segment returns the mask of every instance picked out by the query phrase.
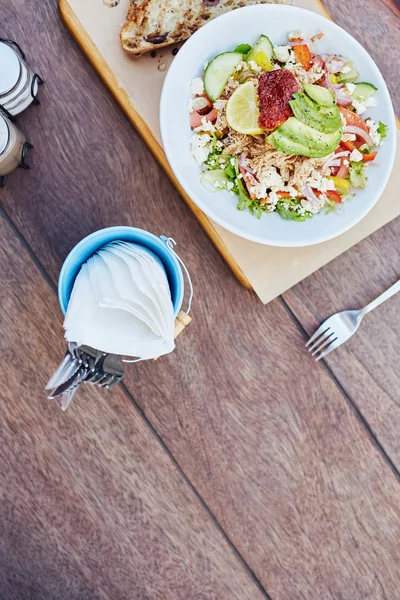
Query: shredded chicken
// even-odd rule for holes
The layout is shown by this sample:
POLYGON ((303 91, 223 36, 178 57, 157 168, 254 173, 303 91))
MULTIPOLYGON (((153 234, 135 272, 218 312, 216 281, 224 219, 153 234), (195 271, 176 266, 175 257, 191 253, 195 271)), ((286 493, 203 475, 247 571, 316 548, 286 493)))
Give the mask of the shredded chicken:
POLYGON ((313 84, 319 80, 325 74, 321 67, 315 64, 307 71, 300 65, 297 63, 295 64, 287 64, 285 68, 292 72, 292 73, 295 76, 302 90, 303 83, 313 84))

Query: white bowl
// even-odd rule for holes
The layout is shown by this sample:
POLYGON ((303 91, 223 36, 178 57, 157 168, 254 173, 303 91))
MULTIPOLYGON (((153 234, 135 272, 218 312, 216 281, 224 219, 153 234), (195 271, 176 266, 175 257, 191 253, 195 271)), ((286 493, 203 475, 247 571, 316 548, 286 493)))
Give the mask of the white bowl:
POLYGON ((327 19, 311 11, 290 6, 276 5, 254 5, 235 10, 217 18, 201 28, 183 45, 169 69, 161 95, 160 118, 162 140, 168 160, 175 175, 187 194, 204 213, 219 225, 245 239, 272 246, 298 247, 320 243, 338 236, 358 223, 373 207, 381 195, 387 182, 394 162, 396 145, 396 124, 391 100, 384 80, 376 65, 364 48, 345 31, 327 19), (372 82, 378 89, 375 95, 376 106, 363 116, 370 116, 377 121, 382 120, 389 128, 388 135, 375 160, 375 164, 368 169, 368 184, 366 189, 357 191, 356 196, 342 205, 337 211, 328 214, 324 211, 303 223, 283 220, 277 213, 263 215, 259 220, 246 211, 241 212, 236 209, 237 198, 225 191, 209 192, 203 186, 199 178, 200 168, 191 154, 189 142, 191 134, 187 105, 190 97, 191 80, 195 77, 202 75, 204 63, 220 53, 234 48, 241 43, 253 44, 260 34, 266 34, 275 45, 287 43, 287 35, 294 31, 300 31, 307 37, 323 30, 327 34, 317 45, 319 54, 341 54, 354 60, 360 75, 359 81, 372 82))

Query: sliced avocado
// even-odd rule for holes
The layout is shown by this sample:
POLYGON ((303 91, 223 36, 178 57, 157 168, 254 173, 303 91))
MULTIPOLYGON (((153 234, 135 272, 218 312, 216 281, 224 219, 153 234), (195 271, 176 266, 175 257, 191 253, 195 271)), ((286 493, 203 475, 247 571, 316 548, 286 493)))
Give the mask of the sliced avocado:
POLYGON ((272 144, 278 149, 274 144, 280 145, 283 152, 290 153, 312 157, 321 157, 326 156, 333 152, 339 145, 342 135, 342 130, 341 126, 337 131, 328 134, 317 131, 299 120, 295 117, 291 117, 276 130, 269 138, 272 144), (284 151, 283 147, 289 148, 284 151))
POLYGON ((348 65, 351 69, 352 70, 346 73, 339 73, 337 76, 338 83, 347 83, 356 81, 359 76, 359 74, 355 67, 354 62, 349 60, 348 65))
POLYGON ((336 105, 329 107, 319 105, 314 102, 307 96, 301 93, 299 93, 294 95, 294 99, 289 102, 295 117, 307 125, 323 133, 334 133, 341 125, 340 111, 336 105))
POLYGON ((268 136, 268 142, 272 144, 276 150, 284 153, 290 155, 304 156, 311 157, 319 157, 311 151, 311 149, 288 138, 280 134, 278 130, 277 130, 268 136))
POLYGON ((306 93, 309 97, 320 105, 330 107, 335 105, 335 98, 332 92, 326 88, 318 85, 305 83, 303 86, 306 93))

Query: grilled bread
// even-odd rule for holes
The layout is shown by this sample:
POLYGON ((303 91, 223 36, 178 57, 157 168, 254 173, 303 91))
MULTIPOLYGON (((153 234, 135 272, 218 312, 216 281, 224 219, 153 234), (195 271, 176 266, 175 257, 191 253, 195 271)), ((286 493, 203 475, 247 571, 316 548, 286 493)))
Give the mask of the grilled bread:
POLYGON ((130 6, 127 16, 127 21, 122 27, 120 36, 123 49, 130 54, 137 57, 146 52, 171 44, 180 42, 185 40, 209 20, 214 18, 230 10, 248 5, 273 3, 284 4, 286 0, 242 0, 131 0, 130 6))

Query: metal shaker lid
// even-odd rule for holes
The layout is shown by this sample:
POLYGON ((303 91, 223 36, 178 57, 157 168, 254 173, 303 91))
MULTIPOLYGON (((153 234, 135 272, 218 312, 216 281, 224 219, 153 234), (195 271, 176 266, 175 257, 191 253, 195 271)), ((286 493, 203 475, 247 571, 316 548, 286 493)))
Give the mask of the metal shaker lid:
POLYGON ((10 46, 3 42, 0 42, 0 96, 4 95, 14 88, 17 83, 18 83, 21 71, 21 64, 18 56, 10 46))
POLYGON ((3 153, 7 146, 9 142, 10 135, 10 131, 8 123, 6 118, 0 113, 0 155, 3 153))

